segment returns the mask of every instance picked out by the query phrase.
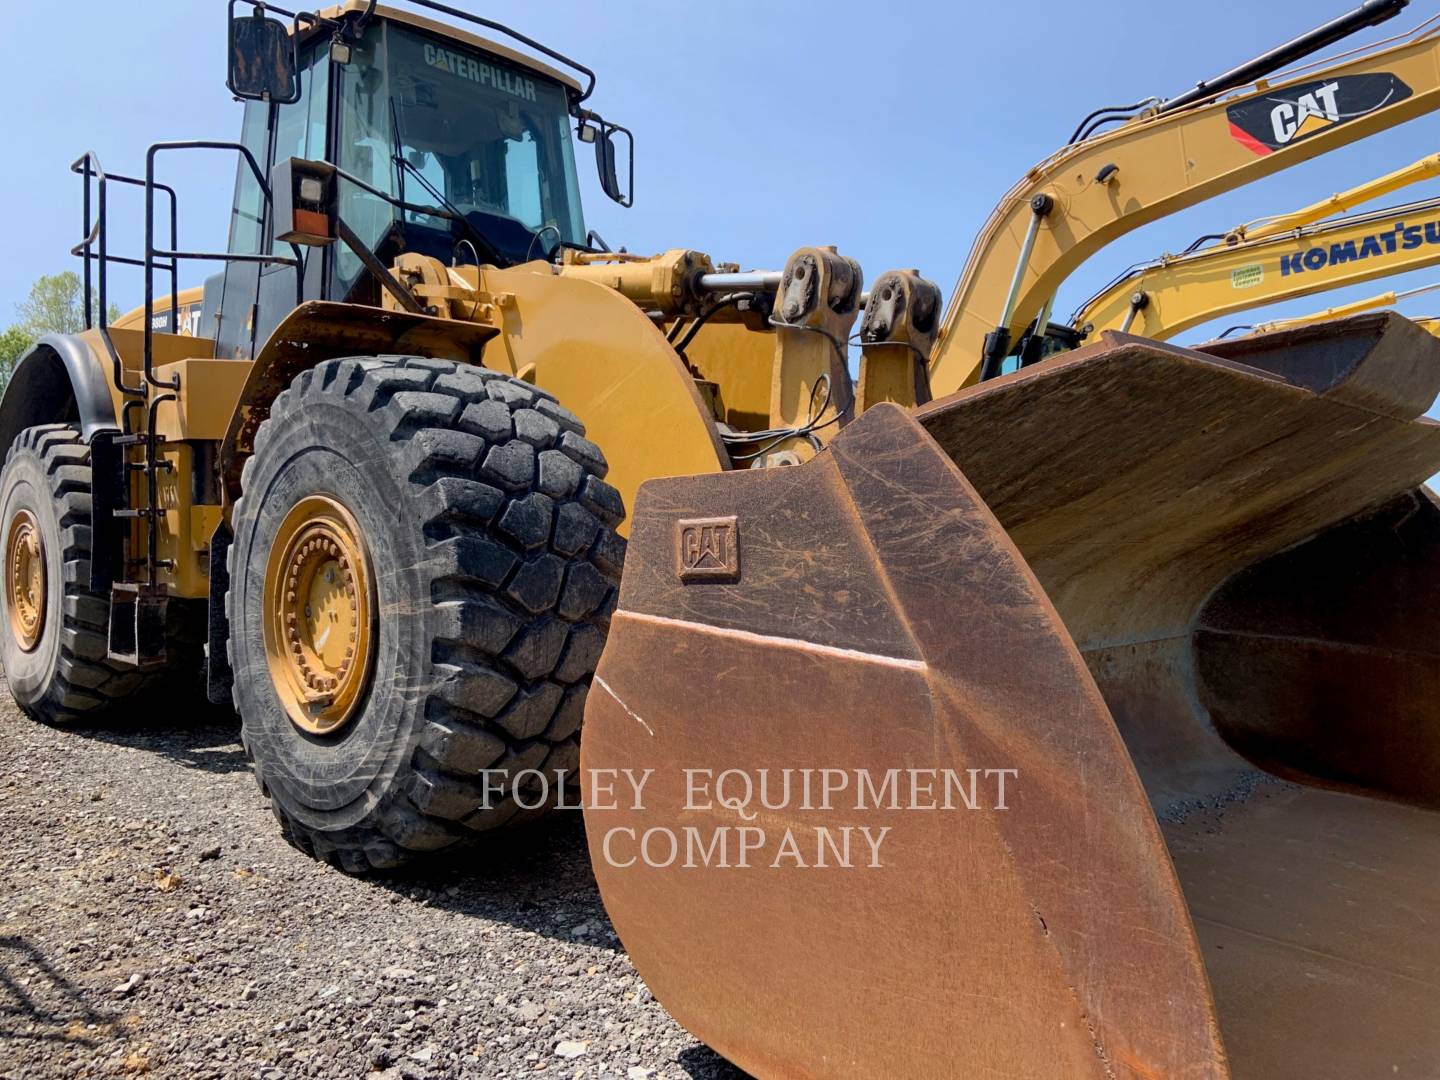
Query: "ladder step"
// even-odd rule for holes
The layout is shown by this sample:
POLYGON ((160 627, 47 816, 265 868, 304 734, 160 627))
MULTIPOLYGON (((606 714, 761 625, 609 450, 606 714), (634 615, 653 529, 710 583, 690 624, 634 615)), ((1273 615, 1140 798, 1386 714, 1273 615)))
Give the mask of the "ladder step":
POLYGON ((116 509, 112 511, 112 516, 116 518, 129 519, 135 519, 158 516, 162 512, 152 508, 145 508, 127 509, 116 509))
POLYGON ((135 584, 117 584, 112 590, 107 654, 108 658, 146 669, 162 667, 167 659, 166 642, 166 612, 168 600, 164 593, 135 584))
MULTIPOLYGON (((132 446, 145 445, 147 441, 147 435, 143 434, 120 435, 113 440, 114 445, 119 446, 132 446)), ((166 442, 165 436, 158 434, 154 436, 154 442, 158 445, 166 442)))

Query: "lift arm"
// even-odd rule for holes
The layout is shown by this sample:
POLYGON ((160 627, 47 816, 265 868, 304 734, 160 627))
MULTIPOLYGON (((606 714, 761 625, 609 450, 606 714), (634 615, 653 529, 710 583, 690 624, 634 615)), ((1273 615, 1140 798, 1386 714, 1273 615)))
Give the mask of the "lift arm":
POLYGON ((1050 306, 1061 283, 1090 256, 1120 236, 1156 219, 1440 108, 1440 30, 1430 20, 1411 34, 1376 49, 1317 64, 1272 85, 1261 79, 1233 96, 1221 97, 1235 87, 1220 80, 1218 94, 1175 108, 1164 106, 1116 130, 1070 145, 1034 167, 1004 198, 981 231, 950 302, 929 371, 936 397, 978 381, 988 349, 995 370, 1016 336, 1050 306))

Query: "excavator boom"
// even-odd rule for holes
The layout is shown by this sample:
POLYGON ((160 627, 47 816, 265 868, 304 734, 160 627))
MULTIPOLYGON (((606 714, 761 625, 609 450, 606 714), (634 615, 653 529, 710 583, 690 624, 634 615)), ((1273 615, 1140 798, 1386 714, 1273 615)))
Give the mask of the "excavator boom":
POLYGON ((939 397, 995 374, 1019 334, 1048 310, 1061 284, 1089 257, 1122 235, 1162 217, 1440 108, 1440 30, 1431 19, 1411 34, 1382 47, 1310 67, 1273 83, 1263 81, 1224 97, 1234 84, 1222 81, 1219 93, 1173 108, 1159 107, 1113 131, 1073 142, 1028 171, 997 206, 976 239, 969 261, 952 295, 929 368, 932 391, 939 397))
POLYGON ((1238 312, 1440 264, 1440 199, 1430 199, 1303 226, 1280 234, 1219 244, 1179 256, 1168 256, 1115 281, 1077 310, 1072 323, 1090 338, 1106 330, 1121 330, 1164 341, 1204 322, 1238 312))

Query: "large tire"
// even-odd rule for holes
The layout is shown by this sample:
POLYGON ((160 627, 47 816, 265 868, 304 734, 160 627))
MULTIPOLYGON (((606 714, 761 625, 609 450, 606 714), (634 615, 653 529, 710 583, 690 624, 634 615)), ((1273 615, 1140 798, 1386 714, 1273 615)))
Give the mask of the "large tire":
POLYGON ((301 849, 353 873, 397 867, 419 853, 434 853, 522 817, 509 778, 526 769, 554 773, 576 769, 584 699, 606 635, 623 561, 624 541, 614 532, 624 513, 618 493, 603 481, 605 461, 576 418, 541 389, 470 365, 408 356, 331 360, 303 373, 277 398, 244 467, 230 551, 230 655, 245 747, 288 839, 301 849), (342 508, 362 538, 375 611, 370 680, 342 726, 330 732, 307 731, 286 712, 296 704, 266 651, 267 613, 266 575, 297 508, 320 498, 342 508), (489 799, 477 780, 488 769, 493 793, 489 799))
POLYGON ((97 715, 153 681, 132 666, 107 659, 109 600, 89 589, 91 549, 91 474, 89 450, 79 431, 70 425, 52 424, 22 430, 10 447, 0 479, 0 542, 6 563, 11 563, 10 537, 18 519, 37 537, 43 576, 41 616, 34 642, 23 642, 16 629, 16 599, 11 587, 12 566, 6 565, 0 579, 0 656, 13 697, 22 710, 37 720, 54 724, 97 715))

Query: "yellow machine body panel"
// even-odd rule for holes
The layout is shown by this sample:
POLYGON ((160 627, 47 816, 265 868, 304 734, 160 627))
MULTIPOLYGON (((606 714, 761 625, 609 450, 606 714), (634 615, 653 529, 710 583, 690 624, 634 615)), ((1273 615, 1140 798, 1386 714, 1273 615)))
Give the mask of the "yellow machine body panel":
MULTIPOLYGON (((178 333, 183 336, 198 336, 199 321, 203 302, 204 288, 199 286, 183 290, 178 293, 178 333)), ((153 308, 153 324, 156 331, 167 332, 169 326, 170 296, 166 293, 155 296, 153 308)), ((144 309, 143 305, 119 317, 109 325, 111 329, 134 330, 144 331, 144 309)))
POLYGON ((686 357, 700 377, 720 387, 723 414, 717 418, 735 427, 752 429, 762 427, 768 422, 772 383, 774 344, 773 335, 758 333, 741 324, 725 323, 705 326, 687 350, 686 357))
MULTIPOLYGON (((630 507, 641 483, 661 473, 703 473, 721 470, 726 458, 707 405, 659 328, 634 304, 615 291, 589 281, 569 279, 546 270, 537 274, 522 267, 511 270, 479 269, 478 293, 494 298, 491 310, 501 332, 485 349, 484 366, 521 377, 550 392, 581 418, 590 439, 604 448, 610 468, 606 478, 630 507)), ((477 273, 473 268, 461 268, 460 274, 477 273)), ((771 335, 756 335, 772 344, 771 335)))
POLYGON ((155 430, 168 441, 187 440, 219 440, 224 438, 249 373, 250 365, 232 360, 204 358, 190 358, 158 366, 155 371, 157 380, 165 382, 178 375, 185 392, 172 400, 163 400, 157 405, 155 430))
MULTIPOLYGON (((198 504, 193 501, 192 487, 195 465, 195 452, 192 444, 177 442, 163 444, 158 452, 161 459, 170 463, 170 467, 160 471, 157 477, 157 504, 161 512, 158 540, 158 555, 165 563, 162 580, 172 596, 198 600, 208 595, 210 570, 209 547, 212 536, 222 520, 222 507, 218 504, 198 504)), ((133 535, 135 544, 143 543, 143 536, 138 525, 133 535)))
MULTIPOLYGON (((156 368, 184 360, 213 358, 213 343, 208 339, 154 332, 151 337, 156 368)), ((140 328, 124 329, 113 323, 107 332, 120 361, 126 383, 133 386, 140 382, 143 365, 144 333, 140 328)), ((106 382, 117 421, 128 402, 134 410, 138 399, 125 397, 116 386, 112 377, 114 364, 100 330, 91 329, 74 336, 89 350, 94 362, 107 375, 106 382)))
MULTIPOLYGON (((724 468, 725 454, 709 410, 695 382, 655 324, 631 301, 601 284, 564 277, 542 263, 511 269, 459 267, 451 284, 427 287, 426 298, 437 299, 437 288, 450 293, 451 310, 463 312, 468 319, 424 317, 354 305, 307 303, 276 330, 244 377, 225 381, 225 392, 238 382, 227 417, 227 453, 244 446, 245 414, 258 403, 265 407, 289 380, 287 364, 311 365, 326 356, 395 352, 464 360, 526 380, 552 393, 585 424, 588 437, 606 450, 609 481, 630 506, 641 483, 663 471, 712 472, 724 468)), ((774 335, 756 334, 773 350, 774 335)))

